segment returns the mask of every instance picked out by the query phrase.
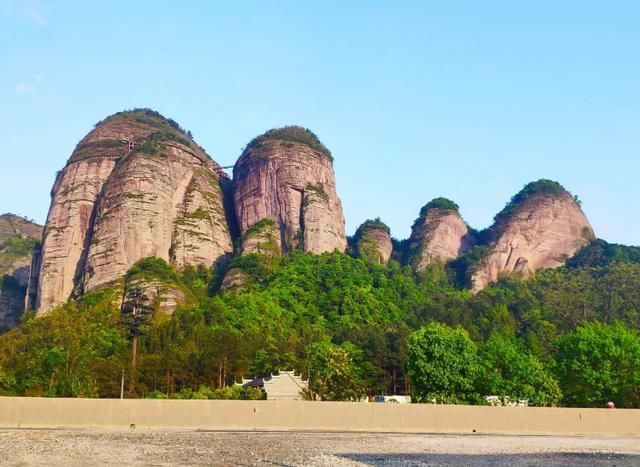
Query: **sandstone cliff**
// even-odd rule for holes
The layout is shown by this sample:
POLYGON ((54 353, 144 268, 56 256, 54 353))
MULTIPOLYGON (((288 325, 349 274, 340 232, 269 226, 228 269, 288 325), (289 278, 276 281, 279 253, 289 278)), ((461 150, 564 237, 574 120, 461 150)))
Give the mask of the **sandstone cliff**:
POLYGON ((33 253, 37 250, 42 234, 42 227, 21 217, 10 214, 0 215, 0 329, 6 329, 16 326, 25 307, 25 297, 31 274, 31 266, 33 253))
POLYGON ((389 227, 378 218, 365 221, 357 230, 354 238, 357 255, 366 261, 377 264, 387 264, 391 256, 393 250, 393 246, 391 240, 389 227))
POLYGON ((297 127, 287 127, 270 131, 252 141, 234 166, 234 197, 236 217, 242 234, 259 221, 266 218, 274 220, 277 224, 279 233, 278 244, 281 251, 288 252, 298 248, 314 253, 337 250, 344 251, 346 247, 342 207, 336 192, 332 159, 329 152, 310 131, 297 127))
POLYGON ((122 276, 138 259, 154 256, 170 261, 180 267, 186 264, 203 264, 209 266, 233 250, 223 205, 218 166, 175 122, 147 109, 117 113, 99 123, 77 146, 64 169, 59 173, 52 191, 52 201, 45 229, 37 298, 38 312, 43 313, 71 297, 102 286, 122 276))
POLYGON ((471 280, 472 290, 476 292, 483 289, 490 283, 497 280, 501 275, 516 274, 526 277, 543 268, 553 268, 561 265, 581 248, 595 238, 593 230, 576 199, 559 184, 548 180, 540 180, 529 184, 513 198, 503 211, 496 216, 494 224, 489 231, 488 254, 473 268, 471 280))
POLYGON ((409 241, 409 259, 417 271, 423 270, 431 263, 445 263, 456 258, 467 251, 475 244, 475 240, 459 213, 457 204, 445 198, 436 198, 428 203, 421 209, 419 217, 414 223, 409 241))

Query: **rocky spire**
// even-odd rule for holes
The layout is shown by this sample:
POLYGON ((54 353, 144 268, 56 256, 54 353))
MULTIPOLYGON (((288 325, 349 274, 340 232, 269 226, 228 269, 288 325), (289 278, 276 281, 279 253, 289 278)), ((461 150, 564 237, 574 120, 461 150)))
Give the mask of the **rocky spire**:
POLYGON ((37 299, 40 314, 66 301, 70 296, 100 287, 120 277, 139 259, 153 255, 181 266, 188 264, 203 264, 208 266, 233 250, 226 220, 221 189, 221 170, 178 124, 147 108, 118 113, 102 121, 78 144, 66 166, 58 175, 52 191, 52 201, 45 229, 37 299))
POLYGON ((526 278, 540 269, 560 266, 583 246, 595 238, 594 232, 577 199, 573 196, 557 182, 542 179, 528 184, 519 192, 495 218, 494 224, 489 230, 489 241, 486 256, 479 261, 472 272, 471 280, 472 290, 476 292, 481 290, 504 274, 517 274, 526 278))
POLYGON ((298 248, 314 253, 346 249, 346 239, 344 231, 344 218, 341 204, 336 192, 335 179, 331 154, 309 130, 295 126, 271 130, 251 141, 235 165, 233 174, 235 209, 241 235, 260 220, 267 218, 275 221, 278 229, 278 245, 284 253, 298 248))
POLYGON ((358 257, 372 263, 381 264, 387 264, 391 256, 393 250, 393 246, 391 240, 389 227, 378 218, 371 220, 366 220, 357 230, 354 239, 356 249, 358 257))
POLYGON ((475 240, 460 215, 458 205, 452 201, 445 198, 436 198, 428 203, 421 209, 419 217, 414 223, 409 241, 409 261, 418 271, 423 270, 431 263, 445 263, 456 258, 467 251, 475 244, 475 240))

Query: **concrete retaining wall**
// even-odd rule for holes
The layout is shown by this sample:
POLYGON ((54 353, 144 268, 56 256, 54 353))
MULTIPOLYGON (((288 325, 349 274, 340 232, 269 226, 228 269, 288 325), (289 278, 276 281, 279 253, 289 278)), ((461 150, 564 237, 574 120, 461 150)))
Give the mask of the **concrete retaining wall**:
POLYGON ((492 407, 395 404, 331 402, 259 401, 161 400, 63 399, 35 398, 0 398, 0 428, 23 428, 160 429, 341 431, 417 433, 464 433, 582 435, 640 435, 640 410, 492 407))

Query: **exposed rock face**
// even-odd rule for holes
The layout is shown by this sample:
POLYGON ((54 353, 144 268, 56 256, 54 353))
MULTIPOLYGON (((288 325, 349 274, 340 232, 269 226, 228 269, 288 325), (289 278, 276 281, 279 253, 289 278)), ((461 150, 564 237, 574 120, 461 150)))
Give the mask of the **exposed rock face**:
POLYGON ((526 186, 497 217, 490 231, 489 253, 477 266, 472 276, 472 290, 477 293, 502 275, 517 274, 527 278, 540 269, 558 267, 581 248, 595 238, 593 230, 576 199, 557 183, 546 180, 541 180, 526 186))
POLYGON ((355 234, 356 248, 358 256, 366 261, 378 264, 387 264, 391 256, 393 250, 393 246, 391 240, 389 227, 378 219, 365 221, 358 229, 355 234))
POLYGON ((20 322, 20 318, 24 310, 26 287, 20 284, 17 279, 12 276, 6 275, 0 277, 0 332, 16 327, 20 322))
POLYGON ((423 270, 429 265, 435 263, 445 263, 456 258, 473 247, 475 240, 458 212, 458 206, 451 201, 443 198, 438 198, 430 202, 421 209, 420 215, 413 226, 410 240, 411 252, 411 262, 418 271, 423 270))
POLYGON ((42 234, 42 227, 21 217, 10 214, 0 215, 0 329, 8 329, 14 327, 19 323, 20 317, 25 308, 25 297, 31 274, 31 266, 33 253, 38 247, 42 234))
POLYGON ((243 288, 250 280, 249 276, 245 272, 238 268, 230 268, 227 272, 222 282, 221 287, 222 290, 235 290, 243 288))
POLYGON ((72 296, 100 287, 120 277, 139 259, 153 255, 178 265, 201 264, 208 266, 233 250, 226 220, 216 164, 173 122, 152 111, 143 109, 115 114, 100 123, 79 143, 64 169, 58 176, 52 191, 52 202, 45 230, 37 300, 38 313, 44 313, 72 296), (122 143, 123 139, 134 142, 134 147, 122 143))
POLYGON ((286 252, 299 248, 312 253, 319 253, 336 250, 344 251, 346 247, 342 207, 336 192, 332 160, 330 154, 310 131, 297 127, 287 127, 270 131, 252 141, 236 163, 234 169, 234 197, 237 220, 242 234, 259 221, 266 218, 276 220, 280 237, 278 241, 281 251, 286 252))

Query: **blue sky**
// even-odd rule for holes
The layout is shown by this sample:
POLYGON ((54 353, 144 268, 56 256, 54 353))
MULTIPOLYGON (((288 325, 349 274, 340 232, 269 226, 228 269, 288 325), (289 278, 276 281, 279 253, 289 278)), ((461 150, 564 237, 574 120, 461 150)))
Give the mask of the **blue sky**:
POLYGON ((102 118, 125 108, 152 107, 186 127, 218 163, 233 164, 248 141, 269 128, 297 123, 313 130, 334 154, 338 191, 343 203, 349 234, 365 219, 380 216, 398 238, 407 237, 421 206, 434 197, 445 196, 457 201, 468 224, 478 228, 489 225, 494 214, 527 182, 541 178, 556 179, 580 198, 598 236, 613 242, 640 245, 640 1, 547 1, 525 2, 332 1, 126 2, 114 1, 0 1, 0 212, 13 211, 44 223, 49 204, 51 184, 78 141, 102 118))

